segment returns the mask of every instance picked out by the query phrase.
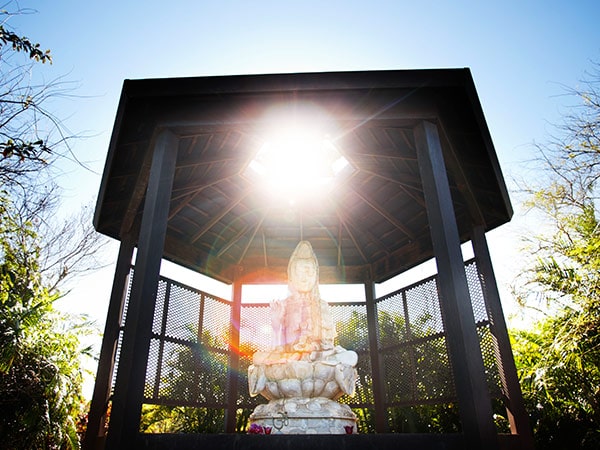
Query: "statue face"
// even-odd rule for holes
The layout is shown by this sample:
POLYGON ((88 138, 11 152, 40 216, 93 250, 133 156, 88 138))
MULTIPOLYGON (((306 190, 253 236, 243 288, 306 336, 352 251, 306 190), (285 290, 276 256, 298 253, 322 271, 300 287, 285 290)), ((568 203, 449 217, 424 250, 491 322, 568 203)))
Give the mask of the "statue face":
POLYGON ((317 274, 317 270, 313 261, 308 259, 300 259, 295 262, 292 273, 292 283, 299 292, 310 292, 318 280, 316 278, 317 274))

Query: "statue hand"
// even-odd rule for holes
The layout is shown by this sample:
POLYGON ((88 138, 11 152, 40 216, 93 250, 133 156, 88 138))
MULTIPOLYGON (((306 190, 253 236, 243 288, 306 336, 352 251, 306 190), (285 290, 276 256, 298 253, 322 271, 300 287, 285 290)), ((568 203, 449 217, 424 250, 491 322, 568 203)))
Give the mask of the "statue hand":
POLYGON ((279 299, 275 299, 270 302, 270 306, 272 317, 276 318, 280 320, 283 316, 284 311, 284 307, 283 302, 279 299))

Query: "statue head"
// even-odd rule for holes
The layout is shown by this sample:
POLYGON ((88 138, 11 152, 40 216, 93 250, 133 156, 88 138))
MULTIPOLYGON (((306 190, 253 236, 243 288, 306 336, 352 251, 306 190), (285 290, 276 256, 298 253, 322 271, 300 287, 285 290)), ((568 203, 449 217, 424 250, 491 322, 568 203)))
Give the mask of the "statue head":
POLYGON ((288 269, 288 281, 291 288, 298 292, 310 292, 317 293, 319 276, 317 259, 313 251, 311 244, 307 241, 301 241, 297 246, 289 260, 288 269))

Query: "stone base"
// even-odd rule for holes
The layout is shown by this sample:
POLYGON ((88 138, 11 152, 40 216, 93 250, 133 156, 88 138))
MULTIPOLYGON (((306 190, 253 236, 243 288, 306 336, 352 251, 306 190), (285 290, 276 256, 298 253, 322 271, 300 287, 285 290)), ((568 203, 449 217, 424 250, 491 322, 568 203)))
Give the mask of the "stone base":
POLYGON ((268 404, 258 405, 250 417, 250 424, 258 425, 266 429, 270 428, 270 434, 336 434, 357 433, 356 423, 357 419, 349 406, 337 402, 323 397, 314 398, 292 398, 271 400, 268 404))

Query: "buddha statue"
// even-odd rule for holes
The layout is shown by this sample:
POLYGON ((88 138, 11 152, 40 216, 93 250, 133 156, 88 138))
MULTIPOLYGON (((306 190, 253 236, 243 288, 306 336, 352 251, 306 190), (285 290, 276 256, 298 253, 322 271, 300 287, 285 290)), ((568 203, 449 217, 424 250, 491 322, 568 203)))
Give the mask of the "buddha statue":
POLYGON ((332 427, 331 421, 342 421, 344 426, 333 426, 334 432, 344 432, 343 427, 354 426, 355 417, 349 408, 335 401, 345 394, 353 395, 356 379, 357 354, 334 344, 336 336, 335 326, 328 303, 321 299, 318 286, 319 274, 318 262, 309 241, 301 241, 291 255, 288 266, 288 295, 286 299, 272 301, 270 305, 272 332, 271 351, 254 353, 252 365, 248 369, 249 392, 252 396, 261 395, 271 402, 267 405, 259 405, 251 417, 251 423, 258 424, 272 419, 287 407, 304 405, 302 426, 291 427, 281 433, 328 432, 322 427, 332 427), (306 418, 310 408, 317 409, 322 416, 314 417, 312 421, 306 418))
POLYGON ((301 241, 296 248, 291 257, 288 265, 289 295, 285 300, 276 300, 271 303, 271 313, 274 347, 282 351, 291 352, 297 351, 306 352, 326 350, 331 350, 336 336, 335 328, 328 304, 320 298, 318 283, 319 276, 317 260, 309 241, 301 241))

